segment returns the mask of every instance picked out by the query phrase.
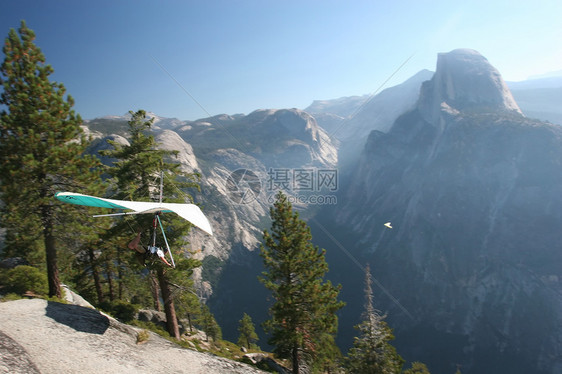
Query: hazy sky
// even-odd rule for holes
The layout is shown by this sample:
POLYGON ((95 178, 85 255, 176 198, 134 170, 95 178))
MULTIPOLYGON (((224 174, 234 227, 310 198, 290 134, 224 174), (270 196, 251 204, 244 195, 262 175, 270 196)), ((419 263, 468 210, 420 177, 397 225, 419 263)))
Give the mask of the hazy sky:
POLYGON ((36 44, 40 47, 55 70, 52 79, 64 84, 76 101, 75 110, 86 119, 107 115, 121 115, 130 110, 144 109, 166 117, 192 120, 218 114, 248 113, 259 108, 306 108, 313 100, 374 93, 397 69, 400 69, 384 87, 400 83, 422 69, 434 70, 438 53, 460 48, 475 48, 501 72, 505 80, 516 81, 535 75, 562 70, 562 1, 493 1, 374 0, 370 1, 275 1, 263 0, 241 1, 151 1, 1 0, 0 5, 0 31, 3 38, 24 19, 37 36, 36 44))

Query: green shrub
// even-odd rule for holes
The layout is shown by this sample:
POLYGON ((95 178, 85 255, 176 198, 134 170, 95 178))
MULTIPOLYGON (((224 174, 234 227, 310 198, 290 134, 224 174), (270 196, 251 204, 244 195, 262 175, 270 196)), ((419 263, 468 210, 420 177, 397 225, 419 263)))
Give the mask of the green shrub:
POLYGON ((101 309, 107 312, 119 320, 126 323, 134 320, 139 308, 138 306, 125 301, 119 300, 114 301, 101 303, 99 306, 101 309))
POLYGON ((13 293, 9 293, 5 295, 0 299, 2 302, 11 301, 22 299, 21 295, 20 295, 13 293))
POLYGON ((39 295, 48 295, 48 286, 46 274, 40 270, 32 266, 24 265, 20 265, 12 269, 8 270, 2 278, 3 283, 9 291, 17 294, 22 295, 29 291, 39 295))
POLYGON ((114 302, 113 311, 115 317, 124 322, 129 322, 133 320, 135 316, 138 311, 138 307, 133 304, 121 301, 114 302))

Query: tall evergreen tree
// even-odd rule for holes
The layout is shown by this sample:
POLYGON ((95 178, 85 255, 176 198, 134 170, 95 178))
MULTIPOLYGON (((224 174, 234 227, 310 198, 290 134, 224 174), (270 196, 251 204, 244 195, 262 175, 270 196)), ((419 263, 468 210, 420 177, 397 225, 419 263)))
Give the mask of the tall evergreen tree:
POLYGON ((258 336, 255 331, 255 327, 250 316, 246 313, 244 313, 242 318, 239 322, 238 331, 240 333, 238 341, 238 345, 248 348, 248 349, 254 346, 258 340, 258 336))
POLYGON ((203 304, 201 307, 200 318, 199 323, 206 334, 206 339, 208 342, 210 337, 215 343, 217 340, 222 339, 222 330, 214 317, 214 316, 207 305, 203 304))
POLYGON ((19 33, 11 29, 3 47, 5 58, 0 68, 0 79, 3 90, 0 99, 0 104, 5 107, 0 114, 0 178, 1 198, 4 203, 2 210, 2 226, 7 229, 5 255, 22 254, 32 260, 37 260, 36 253, 45 250, 49 289, 49 295, 61 297, 61 293, 57 257, 57 238, 65 233, 61 225, 71 223, 61 206, 53 197, 57 190, 78 190, 89 194, 100 180, 97 170, 98 160, 93 157, 83 155, 88 143, 80 127, 82 120, 72 109, 74 102, 62 84, 50 81, 49 77, 53 72, 53 68, 45 63, 45 56, 34 43, 35 35, 22 20, 19 33))
POLYGON ((99 210, 80 206, 67 208, 67 212, 72 213, 73 221, 65 224, 66 232, 64 236, 60 238, 58 248, 59 256, 59 267, 65 276, 65 283, 92 302, 98 304, 104 301, 103 280, 99 261, 102 257, 104 244, 99 235, 109 229, 110 220, 91 217, 99 210))
POLYGON ((366 266, 365 273, 365 305, 361 323, 355 327, 361 334, 355 338, 353 345, 348 354, 346 361, 346 367, 350 373, 359 374, 389 374, 400 373, 404 361, 397 353, 394 347, 388 342, 394 338, 390 328, 384 320, 385 316, 383 316, 374 308, 372 286, 371 287, 372 279, 369 265, 366 266))
MULTIPOLYGON (((163 181, 163 192, 168 202, 185 202, 186 195, 182 193, 181 188, 193 187, 198 189, 197 175, 184 173, 179 170, 180 164, 167 161, 167 159, 177 154, 177 152, 157 149, 157 144, 151 132, 153 119, 148 119, 145 110, 134 112, 130 111, 131 118, 129 121, 130 145, 122 145, 113 141, 114 149, 105 151, 101 154, 117 160, 109 170, 120 198, 134 200, 149 200, 154 197, 158 198, 160 181, 159 177, 161 172, 165 177, 163 181)), ((159 263, 155 263, 150 266, 158 281, 160 293, 155 295, 155 300, 163 299, 168 331, 174 338, 179 338, 179 330, 174 302, 175 293, 172 288, 171 276, 166 268, 159 263)), ((172 248, 179 248, 183 243, 191 225, 183 219, 169 215, 163 223, 169 243, 172 248)), ((200 265, 200 261, 182 259, 183 253, 176 251, 177 267, 173 272, 189 272, 183 274, 189 277, 191 269, 200 265)), ((135 226, 143 228, 144 239, 150 238, 150 232, 153 216, 137 215, 135 226)), ((130 226, 125 223, 114 230, 115 235, 120 231, 122 235, 131 235, 130 226)), ((120 252, 122 247, 117 247, 116 258, 126 258, 120 252)))
MULTIPOLYGON (((177 314, 187 320, 188 326, 184 326, 185 328, 189 327, 189 331, 193 332, 194 325, 199 318, 200 320, 201 308, 201 303, 199 298, 194 291, 192 275, 194 268, 201 266, 200 262, 193 263, 194 260, 190 259, 189 268, 188 272, 172 272, 172 276, 170 280, 176 288, 181 290, 174 299, 177 314)), ((182 267, 183 260, 177 263, 177 268, 182 267)))
POLYGON ((325 260, 325 252, 312 245, 310 229, 299 217, 298 212, 293 211, 291 204, 283 193, 279 192, 276 197, 276 201, 270 211, 272 222, 271 232, 264 230, 264 244, 260 247, 265 269, 260 278, 266 288, 272 291, 274 302, 270 309, 271 319, 265 323, 266 329, 273 334, 268 342, 274 346, 274 351, 280 358, 291 358, 293 373, 298 374, 302 366, 311 364, 319 355, 333 348, 333 340, 325 337, 335 335, 337 328, 337 317, 335 313, 343 306, 343 302, 337 300, 340 288, 323 279, 329 268, 325 260))

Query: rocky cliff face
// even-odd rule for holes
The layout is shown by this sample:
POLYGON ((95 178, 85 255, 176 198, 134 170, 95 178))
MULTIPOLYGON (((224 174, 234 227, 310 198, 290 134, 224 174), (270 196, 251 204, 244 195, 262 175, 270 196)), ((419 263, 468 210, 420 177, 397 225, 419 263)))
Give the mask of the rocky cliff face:
POLYGON ((295 109, 285 109, 277 110, 269 109, 255 111, 246 116, 229 117, 224 115, 197 121, 177 130, 181 137, 192 145, 199 157, 205 158, 208 152, 215 152, 221 149, 234 149, 254 158, 268 167, 295 167, 306 166, 322 167, 328 165, 334 165, 337 161, 337 152, 334 144, 327 134, 316 122, 314 118, 305 112, 295 109))
POLYGON ((375 131, 370 134, 359 164, 338 208, 336 223, 356 236, 354 241, 341 239, 359 257, 371 262, 374 274, 394 297, 394 302, 381 292, 379 307, 396 317, 393 326, 397 328, 398 344, 405 356, 427 362, 434 372, 452 372, 455 363, 461 363, 463 373, 511 372, 522 373, 556 373, 562 370, 562 286, 562 254, 560 250, 562 209, 562 128, 526 118, 522 115, 498 72, 477 52, 470 50, 456 50, 447 54, 440 54, 434 78, 423 84, 416 108, 398 118, 388 133, 375 131), (391 220, 394 228, 390 230, 382 225, 391 220))
POLYGON ((448 53, 442 53, 438 55, 436 73, 433 79, 424 83, 418 105, 421 113, 428 122, 436 124, 440 113, 443 109, 453 112, 457 111, 482 113, 487 112, 509 112, 522 113, 498 71, 489 63, 487 59, 474 50, 466 49, 458 49, 448 53))

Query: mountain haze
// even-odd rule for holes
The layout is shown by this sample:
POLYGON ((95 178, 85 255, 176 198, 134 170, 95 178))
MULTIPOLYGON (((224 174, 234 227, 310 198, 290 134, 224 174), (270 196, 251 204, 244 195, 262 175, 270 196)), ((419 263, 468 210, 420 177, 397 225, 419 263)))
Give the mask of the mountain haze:
POLYGON ((498 72, 477 51, 462 49, 439 55, 435 75, 423 84, 416 107, 398 118, 388 132, 374 131, 370 134, 360 160, 342 194, 336 211, 323 213, 334 220, 331 225, 354 236, 352 242, 340 234, 335 237, 359 258, 369 262, 375 276, 396 299, 391 300, 382 292, 379 309, 388 310, 397 333, 399 350, 407 357, 425 361, 433 372, 444 373, 453 371, 456 364, 462 364, 462 373, 558 373, 562 368, 562 321, 560 228, 562 213, 562 128, 524 117, 498 72), (382 225, 392 220, 392 231, 382 225))
POLYGON ((507 82, 512 92, 514 97, 522 110, 527 116, 562 125, 562 76, 554 76, 527 80, 519 82, 507 82))

